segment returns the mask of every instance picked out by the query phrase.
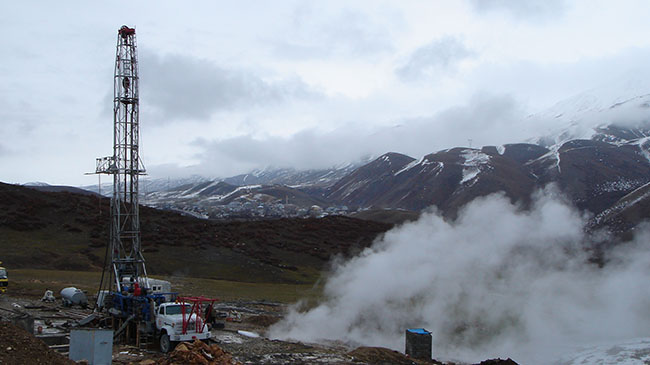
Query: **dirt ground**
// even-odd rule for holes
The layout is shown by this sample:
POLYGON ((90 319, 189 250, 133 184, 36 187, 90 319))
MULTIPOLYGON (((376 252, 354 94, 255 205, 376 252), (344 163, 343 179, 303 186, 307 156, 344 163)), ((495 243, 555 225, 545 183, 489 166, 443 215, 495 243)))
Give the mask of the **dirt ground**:
POLYGON ((23 329, 16 326, 8 322, 0 321, 0 364, 25 364, 62 365, 73 364, 75 363, 48 347, 45 343, 23 329))
MULTIPOLYGON (((142 365, 163 364, 219 364, 370 364, 454 364, 440 362, 415 360, 399 352, 385 348, 369 347, 350 348, 341 343, 318 344, 273 340, 263 336, 267 328, 280 319, 286 308, 284 304, 263 302, 229 302, 217 304, 217 311, 228 314, 231 320, 225 321, 223 328, 211 329, 212 339, 207 343, 188 343, 177 345, 174 351, 165 355, 160 353, 154 344, 147 349, 123 344, 113 344, 113 364, 138 364, 142 365)), ((48 346, 43 341, 49 336, 64 338, 78 322, 92 313, 90 309, 64 307, 60 302, 46 303, 36 299, 18 298, 0 295, 0 364, 75 364, 67 358, 67 344, 48 346), (33 319, 33 324, 20 320, 27 315, 33 319), (36 336, 21 327, 30 327, 36 336)), ((494 359, 484 364, 503 365, 517 365, 511 360, 494 359)))

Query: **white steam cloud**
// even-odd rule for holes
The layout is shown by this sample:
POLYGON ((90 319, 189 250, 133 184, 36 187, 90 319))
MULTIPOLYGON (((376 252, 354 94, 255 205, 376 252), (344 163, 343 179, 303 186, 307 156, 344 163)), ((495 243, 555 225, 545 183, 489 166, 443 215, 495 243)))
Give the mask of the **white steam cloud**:
POLYGON ((465 207, 455 222, 448 222, 435 212, 424 214, 418 221, 395 228, 358 256, 336 267, 326 283, 322 303, 304 312, 296 305, 283 321, 270 328, 270 337, 315 342, 323 340, 340 340, 356 345, 383 346, 403 351, 405 328, 423 327, 433 332, 433 358, 478 361, 495 357, 510 357, 521 364, 548 364, 562 354, 575 351, 578 346, 650 335, 650 264, 649 229, 640 234, 634 242, 620 245, 609 253, 604 268, 588 263, 583 232, 585 217, 561 200, 549 189, 537 195, 533 209, 524 211, 499 194, 477 199, 465 207))

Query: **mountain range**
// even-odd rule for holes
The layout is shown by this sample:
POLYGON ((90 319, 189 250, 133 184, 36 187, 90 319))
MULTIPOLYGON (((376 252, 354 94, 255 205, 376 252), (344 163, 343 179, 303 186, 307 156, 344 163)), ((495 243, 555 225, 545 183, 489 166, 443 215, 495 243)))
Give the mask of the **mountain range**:
MULTIPOLYGON (((542 122, 552 120, 563 127, 547 134, 524 142, 477 148, 458 147, 437 151, 418 158, 392 152, 355 163, 347 163, 327 169, 298 170, 291 168, 267 168, 227 178, 213 179, 195 175, 178 179, 142 179, 140 185, 143 205, 178 211, 201 218, 231 219, 236 218, 248 219, 317 216, 337 214, 371 217, 391 223, 413 218, 419 212, 433 206, 447 217, 453 218, 462 206, 478 197, 498 192, 525 207, 530 203, 533 193, 552 184, 573 204, 593 217, 589 227, 596 228, 607 226, 619 232, 627 231, 650 215, 646 209, 650 179, 650 94, 635 92, 605 100, 590 93, 585 93, 561 102, 541 113, 529 116, 529 120, 542 122)), ((44 191, 71 191, 76 188, 50 186, 43 183, 31 183, 30 187, 44 191)), ((111 191, 110 184, 103 184, 100 191, 98 185, 83 188, 106 195, 111 191)))
MULTIPOLYGON (((599 121, 590 128, 574 113, 564 129, 528 142, 476 148, 458 147, 437 151, 418 158, 391 152, 359 164, 350 164, 323 170, 265 169, 227 179, 210 179, 195 175, 181 180, 162 179, 142 181, 142 204, 182 212, 186 215, 212 219, 197 219, 146 207, 142 209, 143 245, 150 261, 156 261, 171 274, 178 267, 164 264, 172 251, 163 248, 190 247, 204 251, 206 260, 219 257, 220 279, 242 274, 240 269, 230 272, 234 261, 241 267, 259 268, 248 280, 268 276, 283 281, 304 280, 323 266, 331 256, 343 252, 352 253, 369 245, 375 237, 399 222, 416 219, 419 213, 432 207, 452 220, 467 202, 491 194, 502 194, 525 209, 532 202, 534 194, 550 184, 590 219, 586 228, 595 231, 605 228, 622 237, 630 237, 636 227, 650 217, 650 95, 641 95, 600 110, 602 115, 589 108, 589 117, 599 121), (612 115, 612 110, 627 111, 612 115)), ((0 184, 2 207, 0 226, 7 256, 20 268, 38 262, 57 268, 98 269, 107 237, 108 199, 74 188, 35 183, 29 188, 0 184), (54 249, 60 243, 81 248, 70 251, 54 249)))
POLYGON ((268 217, 361 213, 370 209, 419 212, 433 206, 452 219, 461 207, 477 197, 499 192, 525 207, 529 205, 534 192, 552 183, 578 208, 594 217, 591 225, 596 228, 605 225, 624 231, 648 217, 647 210, 635 208, 647 204, 650 175, 650 94, 645 94, 604 106, 586 107, 584 95, 572 104, 561 103, 542 117, 548 118, 553 114, 556 119, 568 118, 563 129, 527 142, 477 148, 456 147, 431 153, 418 159, 395 152, 387 153, 366 163, 348 164, 330 169, 313 170, 275 169, 270 168, 228 178, 214 180, 197 177, 177 182, 154 180, 148 182, 144 203, 156 207, 180 210, 203 218, 268 217), (561 108, 571 110, 562 113, 561 108))

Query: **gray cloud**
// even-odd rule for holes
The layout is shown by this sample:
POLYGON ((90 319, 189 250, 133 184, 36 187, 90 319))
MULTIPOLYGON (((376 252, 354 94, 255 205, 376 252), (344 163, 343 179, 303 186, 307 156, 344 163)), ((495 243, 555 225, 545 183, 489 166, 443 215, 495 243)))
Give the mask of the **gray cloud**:
POLYGON ((445 37, 436 40, 415 50, 410 56, 407 62, 403 65, 395 70, 396 74, 403 80, 408 81, 416 81, 426 79, 438 78, 445 73, 456 71, 457 63, 476 54, 467 48, 462 42, 453 37, 445 37))
POLYGON ((587 58, 575 62, 540 64, 528 61, 481 64, 472 71, 470 77, 478 90, 490 90, 494 93, 515 93, 519 99, 534 102, 530 111, 538 112, 583 92, 596 93, 598 98, 612 103, 648 93, 650 81, 650 72, 646 66, 650 61, 650 48, 646 47, 642 48, 630 47, 613 54, 587 58))
POLYGON ((368 143, 382 146, 390 150, 405 153, 417 158, 423 155, 447 148, 458 146, 466 146, 469 138, 473 140, 473 146, 494 145, 523 141, 531 135, 535 135, 535 129, 525 123, 525 112, 517 100, 508 95, 496 95, 480 93, 471 97, 466 104, 452 107, 434 115, 413 119, 404 120, 396 127, 378 129, 368 137, 368 143))
MULTIPOLYGON (((279 167, 290 167, 299 169, 326 168, 345 163, 358 161, 369 156, 377 156, 390 151, 403 153, 417 158, 442 149, 457 146, 466 146, 469 138, 473 140, 473 146, 518 142, 535 135, 533 129, 524 124, 525 114, 513 97, 499 95, 477 94, 469 100, 467 104, 448 109, 436 115, 402 121, 398 125, 370 128, 361 124, 350 124, 329 132, 308 129, 288 137, 270 137, 262 138, 247 135, 221 140, 200 139, 193 143, 201 152, 193 157, 200 162, 192 168, 192 173, 213 176, 225 177, 268 166, 279 167)), ((151 174, 155 175, 154 169, 150 169, 151 174)))
POLYGON ((549 20, 562 15, 566 8, 566 0, 546 0, 542 1, 534 0, 468 0, 477 13, 500 12, 504 12, 516 19, 537 20, 549 20))
POLYGON ((313 8, 309 3, 305 3, 295 9, 293 16, 293 32, 292 37, 274 42, 276 55, 283 57, 315 59, 333 56, 371 56, 391 51, 393 48, 387 28, 377 23, 361 12, 349 9, 343 10, 337 14, 318 21, 319 10, 313 8))
POLYGON ((313 130, 306 130, 298 133, 288 138, 272 137, 261 139, 248 135, 217 141, 198 140, 194 144, 204 150, 197 157, 202 162, 197 168, 204 172, 219 171, 222 177, 268 166, 303 169, 318 168, 327 168, 341 163, 358 161, 363 155, 376 154, 379 149, 369 144, 359 144, 355 142, 362 131, 353 127, 349 129, 339 129, 329 133, 323 133, 313 130), (232 170, 224 172, 224 166, 229 166, 232 170))
POLYGON ((0 125, 0 132, 5 135, 10 135, 10 131, 23 136, 31 135, 43 121, 49 120, 49 115, 42 110, 39 105, 30 101, 22 100, 12 100, 11 92, 6 94, 0 93, 2 100, 0 103, 0 120, 2 120, 2 125, 0 125))
POLYGON ((151 107, 156 114, 157 119, 162 121, 183 118, 200 120, 209 118, 214 112, 225 110, 247 109, 281 102, 296 98, 308 98, 317 97, 317 93, 297 77, 278 81, 267 81, 252 72, 222 68, 208 61, 180 55, 170 55, 160 56, 150 52, 141 52, 141 93, 145 93, 148 101, 147 107, 151 107))
MULTIPOLYGON (((193 173, 214 177, 225 177, 268 166, 279 167, 291 167, 299 169, 325 168, 393 151, 406 154, 416 158, 443 149, 458 146, 467 146, 470 138, 474 147, 522 142, 566 128, 571 120, 564 121, 556 117, 558 113, 569 113, 572 107, 582 108, 583 104, 572 99, 567 100, 568 106, 562 105, 532 118, 519 100, 508 94, 476 93, 464 103, 444 110, 438 113, 415 118, 396 120, 392 126, 371 126, 364 120, 327 132, 311 129, 286 137, 261 137, 257 134, 247 134, 234 138, 216 140, 208 138, 194 142, 194 148, 200 152, 192 159, 199 162, 193 167, 179 169, 177 174, 172 173, 173 167, 168 165, 163 176, 193 173)), ((623 61, 620 71, 622 75, 613 74, 618 83, 606 82, 591 92, 604 100, 601 106, 607 111, 583 115, 585 127, 591 127, 604 122, 625 120, 636 121, 647 116, 644 110, 630 110, 623 107, 607 109, 616 102, 647 93, 648 72, 629 67, 623 61), (607 95, 618 97, 610 100, 607 95)), ((488 68, 485 72, 487 79, 482 81, 484 90, 500 81, 492 74, 500 74, 488 68)), ((518 75, 521 83, 532 82, 526 72, 529 68, 512 67, 511 72, 518 75)), ((541 74, 551 79, 559 75, 567 77, 572 73, 552 68, 541 74)), ((534 82, 536 92, 541 92, 543 85, 534 82)), ((597 64, 590 67, 597 69, 614 69, 614 67, 601 67, 597 64)), ((155 167, 149 166, 151 175, 156 175, 155 167)), ((338 111, 335 104, 327 109, 338 111)), ((616 58, 605 64, 616 64, 616 58)), ((369 103, 367 107, 372 108, 373 104, 369 103)))

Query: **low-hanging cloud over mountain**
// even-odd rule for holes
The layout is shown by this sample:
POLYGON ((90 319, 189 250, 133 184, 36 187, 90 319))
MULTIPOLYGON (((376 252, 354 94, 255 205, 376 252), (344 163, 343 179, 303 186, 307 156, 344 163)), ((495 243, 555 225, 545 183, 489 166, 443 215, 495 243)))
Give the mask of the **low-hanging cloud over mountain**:
MULTIPOLYGON (((294 168, 298 169, 327 168, 347 162, 355 162, 370 156, 377 156, 391 150, 417 157, 443 149, 471 144, 475 146, 519 142, 536 135, 539 126, 529 124, 521 107, 512 97, 505 95, 476 94, 466 104, 447 109, 435 115, 405 120, 398 124, 372 128, 353 123, 328 131, 313 128, 304 130, 286 137, 250 134, 224 139, 211 139, 207 136, 194 141, 193 146, 198 151, 193 157, 199 162, 190 169, 195 173, 213 176, 216 170, 223 177, 269 166, 294 168)), ((150 166, 150 173, 157 175, 157 166, 150 166)), ((169 164, 163 171, 170 173, 169 164)), ((188 169, 180 169, 186 174, 188 169)))
POLYGON ((588 241, 582 230, 585 218, 550 190, 539 192, 532 210, 524 211, 499 194, 475 200, 463 209, 456 221, 447 221, 435 212, 424 214, 418 221, 395 228, 358 256, 335 266, 327 279, 322 301, 312 309, 302 310, 297 305, 283 321, 271 328, 272 337, 308 341, 331 339, 342 340, 349 343, 388 347, 403 351, 405 328, 423 327, 433 332, 433 357, 439 359, 459 359, 472 362, 491 357, 509 357, 524 364, 547 364, 561 354, 576 351, 578 346, 650 335, 650 291, 645 284, 650 276, 648 239, 650 235, 650 227, 639 230, 635 241, 617 247, 607 254, 605 266, 601 268, 591 263, 585 245, 588 241))
POLYGON ((318 93, 296 77, 270 81, 266 80, 252 71, 223 68, 209 61, 182 55, 160 55, 146 51, 141 53, 142 84, 140 88, 146 90, 147 102, 145 107, 152 111, 152 119, 161 122, 178 119, 208 120, 214 112, 247 109, 279 103, 288 100, 318 97, 318 93))

